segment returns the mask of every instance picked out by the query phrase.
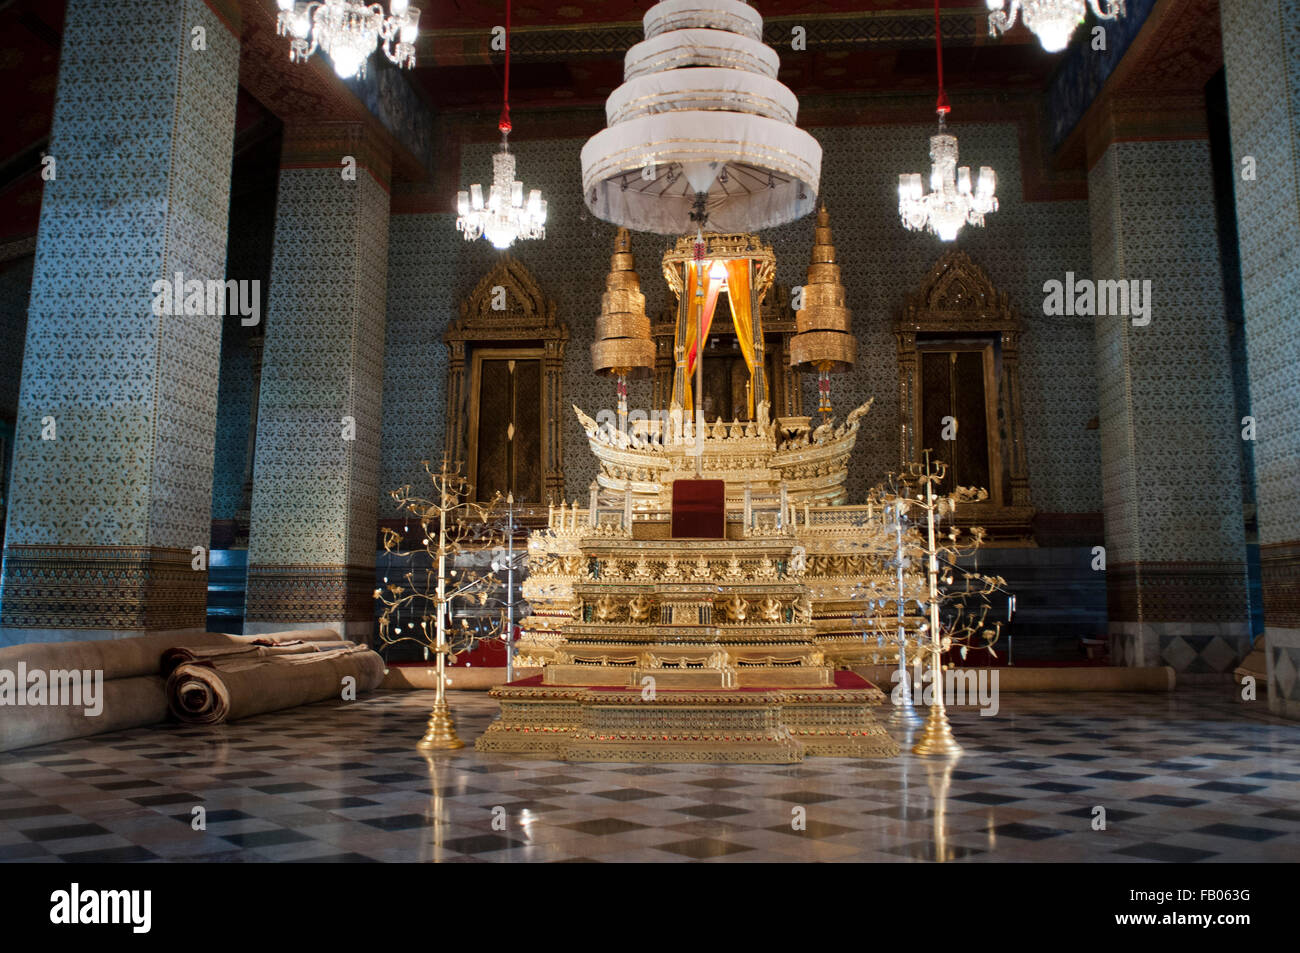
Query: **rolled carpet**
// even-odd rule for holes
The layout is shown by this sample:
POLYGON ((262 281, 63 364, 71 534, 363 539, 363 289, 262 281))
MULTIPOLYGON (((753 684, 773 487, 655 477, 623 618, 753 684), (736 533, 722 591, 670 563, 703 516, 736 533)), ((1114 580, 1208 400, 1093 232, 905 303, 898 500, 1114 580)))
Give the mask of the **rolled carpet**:
POLYGON ((342 638, 332 629, 288 631, 267 636, 241 636, 218 633, 198 633, 182 636, 163 634, 118 639, 25 644, 0 648, 0 669, 15 670, 20 662, 25 663, 27 670, 75 670, 102 671, 105 682, 128 677, 158 674, 161 655, 168 649, 179 646, 190 648, 249 645, 260 639, 279 643, 289 641, 338 641, 342 638))
POLYGON ((0 648, 0 670, 15 680, 20 672, 44 672, 52 684, 56 673, 92 673, 92 683, 100 683, 93 673, 102 673, 102 687, 95 705, 99 715, 86 715, 86 706, 49 704, 31 705, 6 704, 0 707, 0 751, 68 740, 113 731, 156 724, 167 719, 168 706, 164 679, 159 677, 161 657, 170 649, 182 646, 186 651, 228 648, 242 649, 256 643, 295 646, 333 641, 335 645, 345 645, 338 633, 329 629, 287 631, 263 636, 241 636, 213 633, 147 635, 127 639, 25 644, 0 648))
POLYGON ((342 696, 345 677, 354 677, 357 693, 377 688, 384 676, 384 662, 378 654, 362 645, 329 652, 183 663, 173 671, 166 681, 167 704, 176 718, 188 724, 211 725, 342 696))
POLYGON ((162 653, 160 667, 162 676, 167 677, 181 664, 196 662, 262 658, 273 656, 317 653, 355 646, 356 643, 345 641, 308 641, 261 637, 257 642, 215 646, 178 646, 169 648, 162 653))
POLYGON ((30 707, 6 707, 0 714, 0 751, 4 751, 159 723, 166 719, 168 707, 163 678, 156 675, 144 675, 104 681, 99 701, 100 715, 88 715, 84 707, 47 705, 30 707))

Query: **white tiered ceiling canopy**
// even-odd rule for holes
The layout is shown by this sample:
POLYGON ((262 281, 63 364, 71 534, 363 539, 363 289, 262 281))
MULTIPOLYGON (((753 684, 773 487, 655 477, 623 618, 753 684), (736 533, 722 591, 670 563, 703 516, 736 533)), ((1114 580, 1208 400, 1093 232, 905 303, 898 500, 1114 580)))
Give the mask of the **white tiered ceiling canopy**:
POLYGON ((585 202, 596 217, 635 230, 676 235, 696 230, 698 198, 702 192, 710 230, 724 232, 756 231, 796 219, 814 210, 819 185, 821 148, 813 137, 795 126, 798 104, 795 95, 777 80, 777 53, 762 43, 762 17, 742 0, 661 0, 643 16, 645 40, 633 46, 625 56, 625 82, 611 93, 606 104, 607 128, 588 140, 581 153, 585 202))

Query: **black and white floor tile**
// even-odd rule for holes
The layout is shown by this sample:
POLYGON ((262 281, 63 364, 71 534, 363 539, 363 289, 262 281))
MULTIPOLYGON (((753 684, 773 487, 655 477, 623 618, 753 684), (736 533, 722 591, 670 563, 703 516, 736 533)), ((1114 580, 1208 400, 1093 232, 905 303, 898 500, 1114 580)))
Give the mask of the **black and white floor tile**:
POLYGON ((135 861, 326 862, 679 861, 1280 861, 1300 859, 1300 724, 1268 715, 1264 702, 1236 703, 1225 688, 1165 694, 1004 694, 996 718, 958 708, 950 720, 966 752, 953 762, 906 755, 890 760, 810 759, 796 766, 577 764, 474 752, 471 744, 495 715, 496 704, 484 693, 454 692, 449 696, 466 749, 427 757, 415 749, 432 699, 430 692, 377 693, 348 704, 326 703, 204 730, 175 726, 129 731, 0 755, 0 861, 135 861))

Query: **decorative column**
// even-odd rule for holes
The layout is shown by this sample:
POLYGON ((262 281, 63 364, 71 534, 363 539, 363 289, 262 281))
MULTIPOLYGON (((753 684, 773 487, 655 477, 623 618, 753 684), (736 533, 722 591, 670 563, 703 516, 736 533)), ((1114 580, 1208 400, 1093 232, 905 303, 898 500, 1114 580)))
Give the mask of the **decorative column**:
MULTIPOLYGON (((544 436, 548 446, 545 464, 543 494, 548 500, 556 496, 563 500, 566 494, 563 448, 564 414, 566 407, 563 395, 564 350, 567 339, 567 328, 564 336, 547 339, 544 343, 543 370, 543 400, 548 407, 548 423, 547 432, 544 436)), ((581 489, 575 486, 573 496, 578 496, 581 489)))
POLYGON ((165 307, 155 282, 176 283, 224 280, 231 163, 240 50, 236 6, 195 0, 68 0, 50 147, 56 175, 45 183, 32 284, 4 557, 0 642, 123 637, 144 632, 203 630, 205 622, 216 404, 222 321, 234 321, 205 293, 189 314, 154 314, 165 307))
POLYGON ((747 264, 749 285, 751 292, 751 333, 754 349, 754 368, 750 383, 754 396, 754 419, 757 419, 759 404, 766 399, 769 403, 769 416, 775 416, 766 376, 766 351, 763 325, 761 320, 762 310, 757 284, 758 277, 754 259, 750 259, 747 264))
POLYGON ((466 420, 468 415, 465 389, 466 345, 464 340, 447 341, 449 355, 447 387, 446 391, 447 425, 445 447, 452 462, 465 467, 467 460, 466 420))
POLYGON ((1251 404, 1256 439, 1254 451, 1270 710, 1292 718, 1300 718, 1300 411, 1300 347, 1300 158, 1300 31, 1300 0, 1234 0, 1220 4, 1222 38, 1228 95, 1251 404))
MULTIPOLYGON (((675 362, 673 348, 673 340, 674 326, 670 320, 666 321, 662 318, 653 325, 652 333, 655 343, 655 371, 651 404, 651 409, 667 412, 671 402, 675 362)), ((665 433, 661 436, 665 439, 669 436, 665 433)))
POLYGON ((1197 97, 1157 102, 1147 96, 1107 103, 1105 116, 1089 131, 1089 206, 1091 218, 1095 324, 1105 518, 1105 552, 1112 660, 1116 665, 1167 665, 1186 673, 1229 673, 1249 649, 1249 614, 1239 462, 1240 426, 1235 413, 1209 150, 1203 100, 1197 97), (1102 280, 1126 282, 1131 307, 1117 314, 1118 287, 1101 285, 1102 280), (1143 308, 1134 307, 1134 291, 1142 295, 1143 308))
POLYGON ((330 123, 285 127, 259 405, 252 501, 245 633, 322 626, 365 641, 372 629, 380 441, 389 205, 389 155, 356 123, 330 123))

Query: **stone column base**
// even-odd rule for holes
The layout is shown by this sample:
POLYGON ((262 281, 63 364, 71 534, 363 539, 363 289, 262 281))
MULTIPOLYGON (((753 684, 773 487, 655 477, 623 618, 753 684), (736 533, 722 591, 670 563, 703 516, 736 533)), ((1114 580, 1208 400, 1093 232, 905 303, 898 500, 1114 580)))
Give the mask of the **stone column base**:
POLYGON ((1248 622, 1144 622, 1110 621, 1110 659, 1113 665, 1146 667, 1168 665, 1180 673, 1197 674, 1230 673, 1249 652, 1251 644, 1248 622))
POLYGON ((1269 708, 1271 712, 1288 718, 1300 720, 1300 629, 1269 625, 1266 629, 1267 687, 1269 708))
POLYGON ((0 605, 0 625, 6 629, 93 632, 107 633, 97 636, 75 634, 72 638, 113 638, 202 627, 206 619, 207 571, 193 569, 193 554, 186 549, 138 546, 15 545, 5 548, 3 570, 3 601, 0 605))
POLYGON ((354 641, 369 642, 374 626, 374 569, 366 566, 250 565, 248 572, 244 634, 262 634, 302 628, 329 628, 354 641))

